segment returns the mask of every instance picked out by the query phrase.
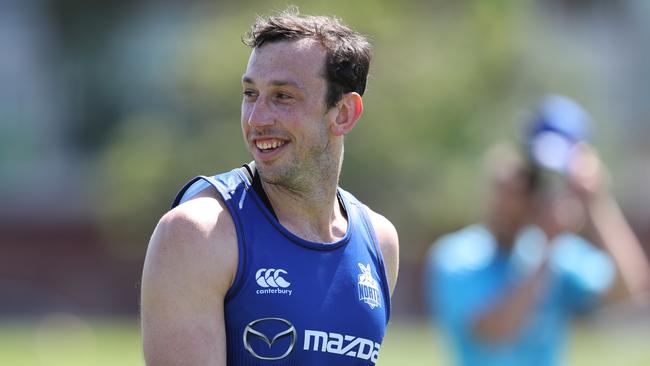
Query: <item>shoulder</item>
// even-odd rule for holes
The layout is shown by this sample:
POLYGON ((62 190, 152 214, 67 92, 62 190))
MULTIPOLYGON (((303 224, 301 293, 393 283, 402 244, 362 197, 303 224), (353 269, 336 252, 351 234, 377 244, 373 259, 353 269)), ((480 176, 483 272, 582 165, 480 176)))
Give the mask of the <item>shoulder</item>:
POLYGON ((166 213, 160 220, 157 226, 154 234, 159 233, 164 242, 179 243, 181 242, 196 241, 197 245, 216 239, 218 243, 230 238, 235 234, 235 229, 233 221, 229 213, 219 195, 212 189, 205 189, 183 203, 166 213))
POLYGON ((442 236, 434 242, 429 252, 429 265, 440 271, 450 273, 456 273, 465 272, 482 268, 490 262, 496 254, 497 249, 496 244, 492 235, 486 228, 480 225, 472 225, 462 229, 442 236))
POLYGON ((489 248, 494 246, 494 239, 491 233, 484 227, 480 225, 470 225, 459 230, 442 235, 432 244, 433 254, 437 256, 450 256, 461 255, 465 252, 472 251, 483 248, 489 248))
POLYGON ((382 215, 374 211, 355 197, 355 196, 339 187, 339 192, 345 200, 351 202, 361 210, 367 214, 373 229, 385 261, 392 261, 397 262, 399 253, 399 243, 397 231, 392 223, 382 215))
POLYGON ((367 208, 368 213, 378 241, 379 246, 383 256, 387 274, 390 284, 391 291, 393 290, 396 282, 399 264, 399 241, 397 232, 393 224, 383 216, 367 208))
POLYGON ((145 262, 145 272, 149 269, 167 275, 179 276, 183 274, 197 281, 215 279, 221 279, 222 283, 214 283, 215 286, 228 288, 236 272, 237 260, 237 238, 234 223, 228 211, 214 190, 206 189, 168 212, 159 221, 150 240, 145 262), (206 274, 207 278, 200 278, 206 274))
POLYGON ((553 250, 551 254, 551 261, 555 267, 563 272, 576 274, 581 271, 596 273, 597 272, 607 272, 607 277, 612 276, 615 271, 613 263, 608 254, 594 245, 584 238, 571 233, 565 233, 560 235, 553 240, 553 250))
POLYGON ((565 290, 563 294, 570 305, 579 310, 588 310, 598 303, 599 297, 608 291, 616 279, 616 268, 612 260, 607 253, 595 246, 585 239, 574 234, 567 233, 560 235, 553 240, 549 261, 553 271, 560 276, 562 288, 565 290))
POLYGON ((393 224, 381 214, 375 212, 368 208, 369 216, 382 251, 382 255, 391 254, 397 254, 399 246, 398 234, 393 224))

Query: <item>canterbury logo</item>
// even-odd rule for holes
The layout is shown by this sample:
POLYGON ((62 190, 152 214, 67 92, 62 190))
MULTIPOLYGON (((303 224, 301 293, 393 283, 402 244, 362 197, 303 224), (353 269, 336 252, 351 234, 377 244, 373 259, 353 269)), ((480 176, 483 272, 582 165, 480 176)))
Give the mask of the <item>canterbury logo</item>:
MULTIPOLYGON (((288 274, 286 270, 280 269, 268 268, 270 269, 262 268, 257 271, 255 276, 257 284, 262 288, 275 289, 279 289, 279 290, 288 288, 292 284, 289 282, 282 276, 288 274)), ((277 293, 272 291, 267 292, 266 291, 262 293, 277 293)), ((283 293, 288 291, 290 295, 290 290, 286 290, 281 292, 283 293)))

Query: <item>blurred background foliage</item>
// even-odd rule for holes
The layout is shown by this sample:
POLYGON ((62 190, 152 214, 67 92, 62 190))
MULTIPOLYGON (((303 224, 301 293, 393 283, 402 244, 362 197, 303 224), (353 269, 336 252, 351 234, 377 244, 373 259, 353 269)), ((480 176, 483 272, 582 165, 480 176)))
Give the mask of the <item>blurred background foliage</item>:
MULTIPOLYGON (((91 311, 136 313, 137 285, 149 235, 181 185, 196 174, 216 174, 249 161, 240 133, 241 79, 250 51, 240 40, 256 16, 286 8, 287 1, 155 1, 1 0, 0 5, 0 133, 0 196, 10 209, 0 214, 5 247, 8 255, 0 287, 14 293, 28 284, 59 276, 66 286, 86 276, 70 257, 89 262, 81 248, 92 248, 103 268, 97 279, 120 282, 114 286, 130 288, 115 297, 126 296, 117 309, 110 302, 91 311), (44 266, 40 274, 14 268, 18 258, 44 266)), ((545 93, 564 93, 578 100, 593 114, 596 125, 595 141, 616 179, 615 190, 647 247, 650 230, 650 198, 644 185, 650 178, 649 148, 650 82, 650 6, 643 0, 610 1, 598 0, 474 0, 452 1, 306 0, 293 2, 303 13, 335 15, 371 38, 374 52, 362 120, 348 137, 341 185, 390 219, 399 230, 402 246, 402 273, 395 300, 397 314, 421 314, 420 286, 422 258, 435 237, 481 218, 482 151, 497 140, 518 138, 530 107, 545 93)), ((67 293, 79 311, 87 311, 92 300, 79 300, 67 293)), ((33 301, 41 296, 33 293, 20 298, 33 301)), ((5 312, 20 311, 17 305, 3 308, 5 312)), ((54 292, 61 290, 52 285, 40 284, 54 292)))
MULTIPOLYGON (((392 219, 400 230, 405 247, 403 255, 408 259, 418 258, 426 245, 436 233, 467 221, 473 214, 480 152, 494 139, 510 134, 512 118, 507 115, 527 101, 519 98, 516 84, 518 69, 516 14, 523 6, 505 1, 484 2, 478 1, 455 4, 416 2, 405 3, 362 1, 346 4, 314 1, 300 4, 303 13, 336 14, 371 38, 374 45, 374 60, 365 101, 366 110, 360 125, 348 138, 342 184, 392 219)), ((266 13, 284 7, 253 2, 236 10, 224 5, 203 5, 183 29, 183 40, 165 58, 163 75, 180 111, 172 115, 150 105, 131 110, 118 123, 102 152, 97 169, 105 190, 102 212, 109 228, 114 228, 117 222, 148 232, 174 192, 184 180, 199 172, 209 174, 231 168, 249 159, 242 145, 239 129, 240 81, 250 50, 241 44, 240 37, 262 8, 266 13), (109 191, 122 192, 118 197, 109 191)))
MULTIPOLYGON (((547 45, 544 57, 529 51, 544 42, 534 27, 539 17, 551 17, 538 2, 497 0, 491 1, 318 2, 296 2, 304 13, 337 15, 371 38, 375 50, 362 121, 347 140, 342 185, 389 217, 399 229, 404 247, 403 256, 406 261, 419 259, 433 237, 478 217, 482 152, 496 140, 517 137, 519 120, 541 95, 550 92, 567 93, 588 104, 599 102, 590 96, 588 79, 598 72, 591 63, 570 56, 571 67, 566 66, 561 46, 547 45)), ((182 5, 159 6, 159 16, 145 7, 151 21, 123 20, 114 32, 110 54, 121 63, 120 67, 107 66, 99 77, 116 91, 119 117, 108 124, 99 144, 88 146, 97 158, 91 175, 99 178, 96 183, 99 212, 109 234, 143 238, 139 240, 115 240, 141 256, 145 238, 181 183, 197 173, 210 174, 225 170, 248 160, 239 132, 240 80, 250 51, 240 41, 241 34, 247 30, 255 15, 283 9, 286 3, 247 1, 237 5, 198 3, 193 7, 182 5)), ((92 128, 83 123, 81 130, 92 128)))

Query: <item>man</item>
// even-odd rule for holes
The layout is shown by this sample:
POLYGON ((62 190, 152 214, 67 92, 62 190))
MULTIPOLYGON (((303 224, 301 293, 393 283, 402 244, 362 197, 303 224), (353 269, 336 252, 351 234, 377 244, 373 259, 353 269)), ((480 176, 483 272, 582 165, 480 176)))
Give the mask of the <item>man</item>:
POLYGON ((363 111, 362 99, 371 55, 367 39, 330 17, 301 16, 291 10, 266 19, 258 19, 243 41, 253 49, 243 78, 242 129, 245 143, 255 162, 215 177, 200 177, 189 183, 179 194, 172 209, 160 221, 151 238, 144 267, 142 285, 142 324, 144 353, 147 365, 370 365, 376 362, 390 311, 390 292, 394 289, 398 267, 398 236, 392 224, 337 186, 343 157, 343 137, 353 129, 363 111))
POLYGON ((583 144, 577 144, 565 176, 539 170, 508 145, 501 145, 488 153, 489 178, 486 223, 469 227, 440 238, 430 252, 427 290, 432 312, 436 314, 441 328, 449 339, 459 365, 505 366, 560 365, 571 316, 577 312, 592 308, 611 285, 617 266, 630 292, 637 294, 646 289, 650 275, 639 244, 631 233, 616 203, 604 187, 603 167, 591 148, 583 144), (603 248, 611 257, 582 238, 572 234, 577 228, 580 216, 585 216, 601 239, 603 248), (584 208, 586 215, 579 214, 584 208))

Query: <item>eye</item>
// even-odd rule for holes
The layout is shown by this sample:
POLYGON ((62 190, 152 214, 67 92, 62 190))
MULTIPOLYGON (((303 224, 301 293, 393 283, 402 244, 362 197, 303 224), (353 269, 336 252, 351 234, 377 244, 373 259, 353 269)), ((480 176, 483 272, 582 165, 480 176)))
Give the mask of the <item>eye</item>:
POLYGON ((256 96, 257 98, 257 93, 255 91, 248 89, 247 89, 243 91, 244 98, 247 99, 254 99, 256 96))
POLYGON ((282 100, 288 100, 294 98, 290 95, 285 93, 277 93, 276 96, 277 99, 282 100))

